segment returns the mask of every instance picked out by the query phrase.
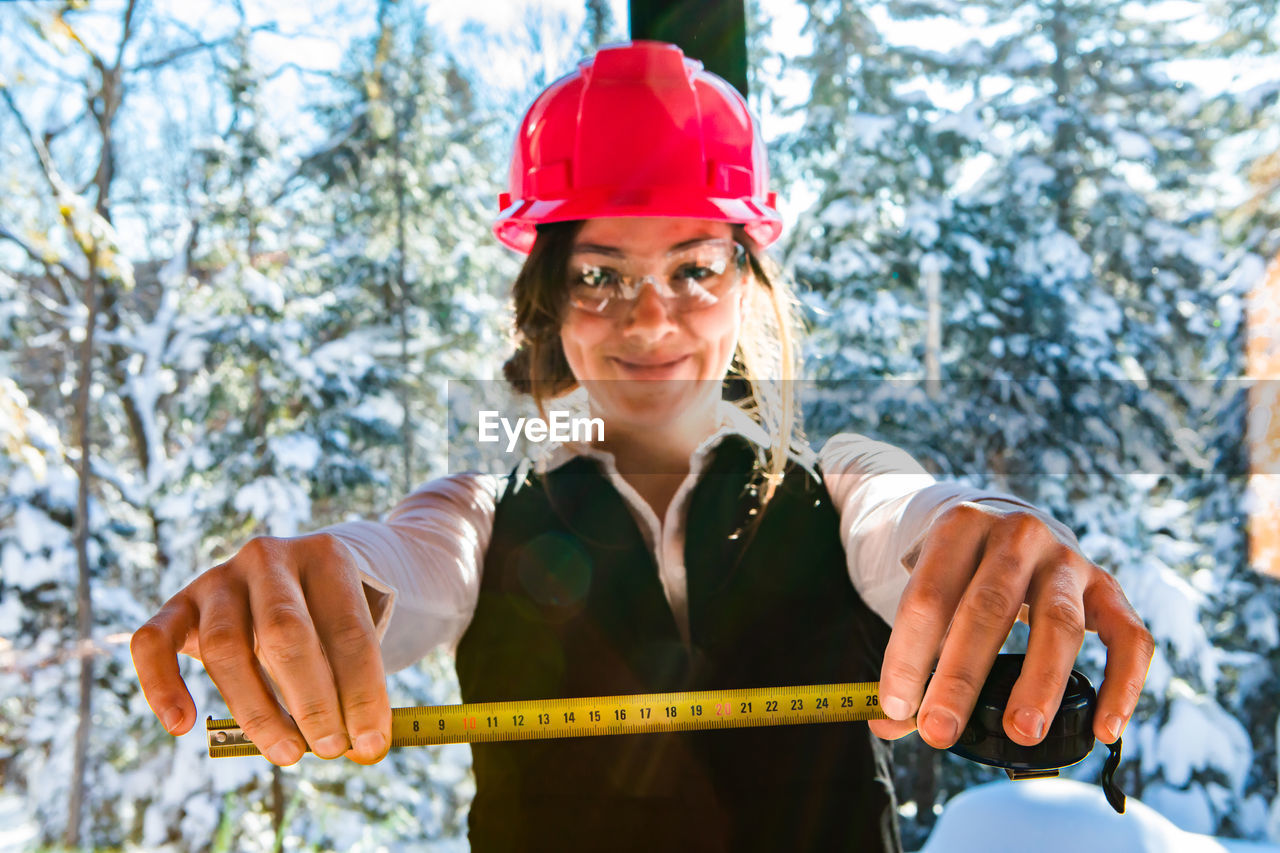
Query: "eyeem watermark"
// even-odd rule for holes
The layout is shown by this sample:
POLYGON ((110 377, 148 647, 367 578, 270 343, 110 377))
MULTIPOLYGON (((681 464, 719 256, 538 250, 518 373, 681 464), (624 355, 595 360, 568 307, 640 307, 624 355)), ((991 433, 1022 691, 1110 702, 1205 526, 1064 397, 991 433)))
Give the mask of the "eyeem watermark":
POLYGON ((483 410, 479 413, 478 440, 483 443, 495 443, 501 440, 499 429, 507 436, 506 452, 512 452, 522 434, 529 442, 538 443, 549 441, 560 442, 604 441, 604 423, 601 418, 573 417, 569 411, 551 410, 547 421, 539 417, 517 418, 514 424, 495 410, 483 410))

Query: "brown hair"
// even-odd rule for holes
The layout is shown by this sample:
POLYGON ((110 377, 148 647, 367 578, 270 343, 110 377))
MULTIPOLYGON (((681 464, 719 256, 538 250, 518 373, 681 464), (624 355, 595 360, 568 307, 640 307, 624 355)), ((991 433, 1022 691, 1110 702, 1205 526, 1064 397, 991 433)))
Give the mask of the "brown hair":
MULTIPOLYGON (((751 285, 738 344, 727 377, 744 381, 748 394, 734 402, 760 424, 771 438, 762 475, 766 481, 761 504, 767 503, 781 481, 793 442, 803 441, 793 384, 798 372, 797 339, 801 329, 796 302, 778 267, 740 225, 733 225, 733 238, 746 249, 748 266, 755 284, 751 285)), ((505 378, 516 391, 531 396, 545 417, 545 403, 578 387, 565 357, 559 335, 569 258, 582 221, 538 225, 536 241, 513 285, 515 352, 502 367, 505 378)))

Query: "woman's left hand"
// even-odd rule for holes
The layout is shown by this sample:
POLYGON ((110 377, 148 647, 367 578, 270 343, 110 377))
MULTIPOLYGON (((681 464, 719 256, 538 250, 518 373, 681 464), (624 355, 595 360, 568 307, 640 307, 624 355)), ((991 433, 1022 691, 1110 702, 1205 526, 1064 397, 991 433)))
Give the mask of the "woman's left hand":
POLYGON ((1014 686, 1003 720, 1007 735, 1022 746, 1039 743, 1056 713, 1086 630, 1096 631, 1107 648, 1107 660, 1094 720, 1094 737, 1108 744, 1119 738, 1135 708, 1153 655, 1154 640, 1112 576, 1060 540, 1046 523, 1030 512, 1006 512, 978 503, 961 503, 944 512, 930 528, 899 604, 881 672, 880 704, 890 719, 870 722, 872 732, 883 738, 894 739, 917 729, 929 745, 945 749, 955 744, 995 658, 1021 612, 1031 628, 1023 672, 1014 686))

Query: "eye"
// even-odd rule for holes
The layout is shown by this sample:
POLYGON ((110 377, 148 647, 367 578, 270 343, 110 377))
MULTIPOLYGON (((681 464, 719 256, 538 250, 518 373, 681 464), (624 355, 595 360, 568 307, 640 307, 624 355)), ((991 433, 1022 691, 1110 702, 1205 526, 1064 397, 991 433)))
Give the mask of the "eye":
POLYGON ((571 285, 577 287, 582 287, 590 289, 599 289, 617 286, 620 280, 619 274, 611 268, 594 266, 583 266, 572 276, 571 285))
POLYGON ((711 265, 690 263, 680 267, 673 278, 677 280, 686 280, 700 282, 716 276, 724 272, 724 264, 715 264, 711 265))

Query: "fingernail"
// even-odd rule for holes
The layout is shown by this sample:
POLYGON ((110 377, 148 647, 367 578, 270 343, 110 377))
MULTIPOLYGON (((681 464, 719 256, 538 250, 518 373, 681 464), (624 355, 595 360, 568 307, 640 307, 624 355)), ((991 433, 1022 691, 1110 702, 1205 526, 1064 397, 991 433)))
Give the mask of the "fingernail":
POLYGON ((909 718, 911 711, 910 705, 904 700, 895 696, 882 696, 880 700, 881 707, 888 718, 896 720, 903 720, 909 718))
POLYGON ((1104 727, 1112 741, 1119 737, 1123 724, 1122 718, 1116 714, 1108 714, 1104 720, 1104 727))
POLYGON ((381 755, 385 748, 386 741, 381 732, 367 732, 358 736, 355 740, 355 751, 366 756, 374 756, 381 755))
POLYGON ((302 750, 295 742, 289 739, 285 739, 275 744, 264 752, 267 758, 273 763, 281 766, 294 764, 301 758, 302 750))
POLYGON ((1023 735, 1029 738, 1039 739, 1043 736, 1045 722, 1042 714, 1036 709, 1026 707, 1016 710, 1013 716, 1014 725, 1023 735))
POLYGON ((940 743, 950 744, 956 740, 959 730, 958 720, 949 713, 942 711, 934 711, 929 714, 927 720, 928 729, 934 740, 940 743))
POLYGON ((168 732, 173 734, 175 729, 181 724, 184 716, 182 710, 175 706, 165 710, 162 715, 162 723, 168 732))
POLYGON ((321 758, 334 758, 346 752, 350 745, 345 734, 335 734, 319 739, 314 745, 314 753, 321 758))

